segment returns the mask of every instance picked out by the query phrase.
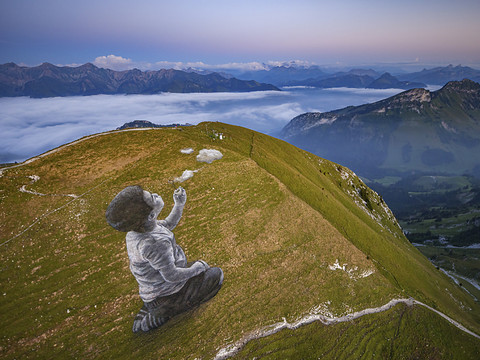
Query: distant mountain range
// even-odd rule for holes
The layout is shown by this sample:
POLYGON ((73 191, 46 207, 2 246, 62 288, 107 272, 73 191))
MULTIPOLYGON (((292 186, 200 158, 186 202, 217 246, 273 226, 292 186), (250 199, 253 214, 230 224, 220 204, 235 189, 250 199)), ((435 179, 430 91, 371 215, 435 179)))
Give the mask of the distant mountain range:
POLYGON ((306 67, 284 66, 274 67, 268 70, 249 71, 237 76, 239 79, 249 80, 253 79, 257 81, 266 82, 279 86, 310 86, 322 88, 340 87, 363 88, 392 88, 409 89, 431 85, 444 85, 449 81, 461 80, 465 78, 480 82, 480 71, 472 68, 459 65, 457 66, 450 65, 445 67, 439 67, 431 69, 425 69, 419 72, 403 74, 391 74, 387 72, 380 72, 370 69, 354 69, 347 71, 332 73, 317 66, 306 67))
POLYGON ((459 81, 466 78, 480 83, 480 71, 472 68, 459 65, 457 66, 450 65, 445 67, 438 67, 431 69, 424 69, 419 72, 411 73, 397 76, 401 80, 421 82, 433 85, 443 85, 450 81, 459 81))
POLYGON ((317 66, 306 67, 286 66, 277 66, 267 70, 248 71, 237 76, 240 79, 249 80, 254 79, 257 81, 274 84, 277 86, 284 86, 289 84, 292 82, 305 80, 313 78, 324 78, 329 76, 329 74, 323 71, 317 66))
POLYGON ((163 92, 185 93, 190 92, 240 92, 276 90, 284 86, 305 86, 321 88, 332 88, 341 87, 383 89, 388 88, 409 89, 425 87, 429 85, 443 85, 450 81, 468 79, 480 82, 480 71, 469 67, 449 65, 407 74, 393 74, 386 72, 381 73, 372 69, 355 69, 332 73, 318 66, 302 66, 288 65, 276 66, 266 69, 245 72, 235 75, 224 72, 214 72, 189 68, 184 70, 164 69, 156 71, 142 71, 137 69, 121 71, 100 68, 90 63, 76 67, 58 66, 47 63, 34 67, 19 66, 13 63, 0 65, 0 97, 27 96, 39 98, 45 97, 104 94, 153 94, 163 92))
POLYGON ((149 121, 145 120, 133 120, 135 121, 125 123, 121 126, 116 129, 117 130, 131 129, 138 128, 172 128, 187 126, 191 126, 193 125, 188 123, 184 124, 179 123, 163 125, 155 124, 149 121))
POLYGON ((441 90, 433 92, 423 89, 412 89, 375 103, 351 107, 324 113, 308 113, 298 116, 289 122, 282 131, 281 137, 295 145, 348 167, 368 178, 377 178, 389 174, 431 173, 458 174, 469 173, 480 177, 480 84, 466 79, 447 83, 441 90))
POLYGON ((122 71, 115 71, 108 69, 99 68, 90 63, 77 67, 60 67, 47 63, 34 67, 27 67, 19 66, 13 63, 0 65, 0 97, 27 96, 38 98, 61 96, 108 94, 153 94, 164 92, 184 93, 191 92, 244 92, 264 90, 279 90, 277 87, 252 80, 246 81, 231 77, 227 78, 217 73, 202 74, 177 70, 141 71, 137 69, 122 71))
POLYGON ((286 84, 288 85, 295 86, 311 86, 321 88, 334 88, 338 87, 359 88, 385 89, 389 88, 408 89, 427 87, 427 85, 421 82, 401 81, 397 78, 389 73, 385 73, 380 76, 371 76, 375 74, 374 70, 360 72, 359 70, 345 73, 339 73, 327 78, 313 78, 297 81, 292 81, 286 84))

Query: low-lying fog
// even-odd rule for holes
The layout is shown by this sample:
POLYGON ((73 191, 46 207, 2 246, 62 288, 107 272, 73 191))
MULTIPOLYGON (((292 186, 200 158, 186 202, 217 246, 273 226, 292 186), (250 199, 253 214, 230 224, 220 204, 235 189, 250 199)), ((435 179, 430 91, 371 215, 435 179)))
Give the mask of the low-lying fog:
POLYGON ((127 122, 135 120, 146 120, 157 124, 186 123, 195 124, 205 121, 217 121, 242 126, 268 134, 274 134, 283 128, 292 118, 305 112, 318 111, 324 112, 352 105, 357 105, 377 101, 403 91, 398 89, 377 90, 371 89, 348 89, 344 88, 332 89, 285 88, 283 92, 273 91, 242 93, 196 93, 182 94, 164 93, 156 95, 105 95, 33 99, 25 97, 13 98, 0 98, 0 163, 13 162, 20 162, 83 136, 115 129, 127 122))

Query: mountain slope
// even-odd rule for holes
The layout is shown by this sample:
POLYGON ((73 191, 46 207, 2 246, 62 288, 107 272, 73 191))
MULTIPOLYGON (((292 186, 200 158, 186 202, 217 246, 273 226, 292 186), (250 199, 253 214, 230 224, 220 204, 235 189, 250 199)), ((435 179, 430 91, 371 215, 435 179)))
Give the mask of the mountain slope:
POLYGON ((291 66, 277 66, 267 70, 261 70, 244 72, 237 77, 246 80, 253 79, 257 81, 273 84, 277 86, 281 86, 288 85, 290 81, 303 80, 311 78, 324 77, 329 75, 316 66, 312 66, 307 68, 291 66))
POLYGON ((347 73, 337 76, 325 78, 317 79, 309 79, 301 81, 302 80, 289 83, 289 85, 300 86, 311 86, 321 88, 334 88, 338 87, 359 88, 364 88, 368 85, 374 81, 374 78, 368 75, 360 75, 347 73))
POLYGON ((169 70, 149 71, 143 72, 137 69, 122 71, 115 71, 108 69, 99 68, 90 63, 77 67, 60 67, 47 63, 32 68, 22 67, 12 63, 0 65, 0 96, 27 96, 39 98, 45 97, 104 94, 153 94, 161 92, 174 92, 178 93, 193 92, 220 92, 227 91, 240 92, 266 90, 278 90, 275 86, 267 84, 261 84, 255 81, 246 81, 233 78, 226 78, 216 73, 211 73, 206 75, 170 69, 169 70))
POLYGON ((480 70, 475 69, 459 65, 456 66, 450 65, 445 67, 438 67, 430 69, 423 69, 422 71, 418 72, 400 75, 399 78, 402 80, 421 82, 432 85, 443 85, 450 81, 458 81, 467 78, 480 83, 480 70))
POLYGON ((295 145, 347 166, 367 177, 379 176, 386 173, 429 172, 452 174, 461 174, 466 173, 477 174, 480 168, 480 85, 470 80, 464 80, 460 82, 450 82, 441 89, 433 92, 423 89, 413 89, 375 103, 341 109, 326 113, 306 113, 295 118, 282 130, 282 137, 295 145))
POLYGON ((334 74, 331 76, 316 78, 311 78, 303 80, 297 80, 289 82, 288 85, 299 86, 310 86, 322 88, 334 88, 338 87, 359 88, 388 89, 386 88, 411 89, 421 87, 426 87, 426 85, 420 82, 400 81, 389 73, 385 73, 380 76, 371 70, 354 69, 346 73, 342 72, 334 74))
POLYGON ((403 81, 398 80, 395 76, 393 76, 389 73, 385 73, 373 81, 369 84, 368 84, 367 88, 380 89, 396 88, 403 89, 410 89, 426 87, 424 83, 419 82, 403 81))
MULTIPOLYGON (((0 332, 2 358, 56 357, 103 358, 214 358, 220 349, 239 340, 246 334, 285 319, 290 322, 314 312, 338 316, 384 305, 394 298, 411 296, 445 313, 478 333, 480 329, 480 308, 472 298, 429 263, 405 238, 385 203, 349 170, 278 140, 246 129, 218 123, 204 123, 192 127, 135 131, 117 131, 86 138, 21 166, 3 170, 0 182, 2 191, 0 257, 2 263, 0 309, 5 323, 0 332), (184 215, 174 234, 190 260, 201 259, 222 267, 225 273, 224 286, 216 297, 196 310, 182 315, 155 331, 138 336, 131 333, 132 320, 141 305, 135 281, 129 270, 123 234, 115 231, 106 224, 103 213, 115 194, 125 186, 137 183, 162 195, 168 212, 173 203, 171 181, 186 169, 199 171, 182 185, 187 189, 188 198, 184 215), (202 148, 214 148, 222 152, 223 158, 210 164, 197 163, 195 156, 202 148), (196 151, 189 155, 179 152, 189 146, 196 151)), ((345 325, 351 330, 343 339, 351 343, 362 342, 367 354, 374 349, 380 354, 405 355, 420 345, 428 358, 448 357, 453 347, 460 349, 453 357, 472 359, 480 349, 480 341, 456 328, 435 314, 415 305, 405 308, 400 306, 375 315, 376 332, 367 331, 373 320, 366 317, 341 326, 314 324, 313 338, 334 346, 345 325), (388 338, 395 338, 401 346, 392 348, 388 338), (410 337, 398 336, 408 332, 410 337)), ((290 354, 307 354, 312 342, 289 349, 290 354)), ((281 331, 273 339, 292 339, 291 334, 281 331)), ((342 349, 334 348, 330 353, 332 358, 340 356, 342 349)), ((248 346, 249 358, 261 353, 248 346)), ((358 352, 342 358, 358 358, 358 352)), ((301 329, 299 339, 305 336, 301 329)))
MULTIPOLYGON (((279 86, 304 86, 327 87, 357 87, 362 88, 372 83, 371 88, 384 88, 388 86, 393 88, 410 89, 418 87, 426 87, 427 85, 444 85, 450 81, 459 81, 466 78, 480 83, 480 70, 474 69, 470 67, 458 65, 457 66, 449 65, 449 66, 424 69, 422 71, 410 73, 404 73, 393 76, 386 83, 384 78, 379 84, 371 82, 377 80, 381 77, 381 73, 371 69, 355 69, 333 73, 329 72, 329 69, 322 70, 317 66, 306 67, 284 66, 274 67, 267 70, 261 70, 251 71, 238 75, 238 78, 270 83, 279 86)), ((399 69, 393 69, 387 70, 395 72, 399 69)))

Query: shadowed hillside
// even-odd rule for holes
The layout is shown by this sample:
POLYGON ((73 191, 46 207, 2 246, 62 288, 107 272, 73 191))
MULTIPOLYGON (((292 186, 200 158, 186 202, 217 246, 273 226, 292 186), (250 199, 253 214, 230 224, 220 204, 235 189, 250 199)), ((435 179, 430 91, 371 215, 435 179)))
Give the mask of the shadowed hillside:
POLYGON ((288 123, 282 131, 282 136, 292 144, 352 168, 362 176, 371 179, 378 179, 387 175, 406 176, 417 173, 461 175, 465 173, 480 176, 480 84, 467 79, 450 82, 441 89, 433 92, 423 89, 413 89, 374 103, 355 106, 324 113, 308 113, 297 116, 288 123))

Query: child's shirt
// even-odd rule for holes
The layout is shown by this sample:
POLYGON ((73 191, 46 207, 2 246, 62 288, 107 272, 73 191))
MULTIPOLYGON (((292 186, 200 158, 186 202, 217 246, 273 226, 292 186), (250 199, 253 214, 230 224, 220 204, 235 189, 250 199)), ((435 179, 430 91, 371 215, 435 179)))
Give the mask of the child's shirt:
POLYGON ((176 244, 174 234, 168 229, 162 225, 160 221, 152 232, 140 233, 132 231, 128 232, 126 236, 126 240, 127 250, 130 262, 130 270, 135 277, 139 285, 139 292, 140 296, 144 302, 149 302, 160 296, 165 296, 173 294, 179 291, 191 277, 198 275, 201 271, 191 268, 186 268, 187 262, 185 254, 180 246, 176 244), (162 269, 166 270, 169 267, 169 271, 168 282, 162 274, 162 269), (175 267, 172 276, 172 265, 175 267))

